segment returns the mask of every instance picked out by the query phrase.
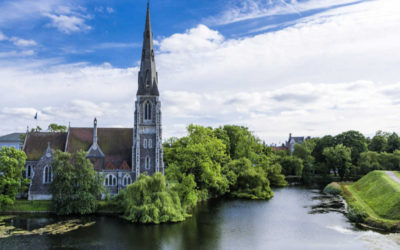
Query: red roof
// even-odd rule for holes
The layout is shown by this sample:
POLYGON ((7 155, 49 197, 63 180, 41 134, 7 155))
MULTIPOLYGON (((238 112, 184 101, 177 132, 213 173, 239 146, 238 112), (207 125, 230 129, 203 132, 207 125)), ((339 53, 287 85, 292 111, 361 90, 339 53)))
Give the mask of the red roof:
POLYGON ((115 170, 116 168, 113 163, 109 161, 106 165, 105 170, 115 170))
POLYGON ((131 169, 127 163, 128 162, 124 161, 123 162, 119 168, 119 170, 131 170, 131 169))

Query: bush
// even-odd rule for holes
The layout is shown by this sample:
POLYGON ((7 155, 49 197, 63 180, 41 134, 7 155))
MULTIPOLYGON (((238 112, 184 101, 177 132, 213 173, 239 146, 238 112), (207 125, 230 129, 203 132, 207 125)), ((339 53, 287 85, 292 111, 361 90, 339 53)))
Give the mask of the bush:
POLYGON ((348 208, 348 213, 347 215, 349 219, 353 222, 360 223, 364 222, 368 215, 361 207, 354 204, 350 204, 348 208))
POLYGON ((335 195, 340 195, 342 192, 341 188, 339 184, 335 182, 333 182, 329 184, 324 188, 323 192, 328 194, 335 195))

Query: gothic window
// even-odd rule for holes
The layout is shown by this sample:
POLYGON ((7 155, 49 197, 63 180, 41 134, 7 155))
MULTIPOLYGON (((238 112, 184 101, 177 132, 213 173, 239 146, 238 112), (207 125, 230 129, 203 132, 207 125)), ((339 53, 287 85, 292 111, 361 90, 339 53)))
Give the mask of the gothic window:
POLYGON ((43 183, 46 184, 51 182, 52 181, 52 177, 51 168, 50 168, 46 165, 43 170, 43 183))
POLYGON ((105 179, 104 185, 107 186, 116 186, 116 181, 117 181, 115 176, 111 174, 109 174, 105 179))
POLYGON ((151 160, 149 156, 146 156, 145 161, 145 169, 148 169, 146 170, 150 169, 151 165, 151 160))
POLYGON ((151 106, 150 102, 146 102, 145 107, 145 120, 151 120, 151 106))
POLYGON ((152 148, 152 139, 149 139, 148 142, 148 148, 152 148))
POLYGON ((152 61, 154 61, 154 51, 152 49, 151 53, 152 61))
POLYGON ((143 144, 144 149, 148 148, 147 147, 147 139, 144 139, 143 144))
POLYGON ((132 180, 130 176, 129 175, 125 175, 123 179, 123 185, 126 186, 131 184, 132 182, 132 180))
POLYGON ((31 178, 32 172, 32 166, 30 165, 27 166, 26 174, 26 178, 31 178))

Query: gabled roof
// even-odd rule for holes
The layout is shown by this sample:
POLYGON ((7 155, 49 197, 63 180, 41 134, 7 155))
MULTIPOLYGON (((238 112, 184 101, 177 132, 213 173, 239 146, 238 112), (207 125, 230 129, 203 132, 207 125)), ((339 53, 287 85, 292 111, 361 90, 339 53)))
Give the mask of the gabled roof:
MULTIPOLYGON (((132 128, 97 128, 98 138, 98 145, 102 150, 105 156, 105 162, 112 162, 114 165, 119 166, 125 161, 129 163, 132 161, 133 130, 132 128)), ((69 128, 69 134, 68 141, 66 147, 66 151, 70 153, 74 153, 82 149, 87 152, 91 146, 93 142, 93 128, 69 128)))
POLYGON ((37 161, 43 155, 47 148, 49 143, 52 150, 59 150, 63 151, 65 147, 66 138, 68 133, 54 132, 32 132, 27 134, 26 143, 24 148, 24 152, 25 152, 27 156, 27 160, 33 161, 37 161))
POLYGON ((19 136, 26 134, 24 133, 10 133, 12 134, 8 134, 6 135, 0 136, 0 142, 20 142, 22 143, 21 137, 19 136))
POLYGON ((105 169, 106 170, 115 170, 116 168, 114 164, 110 161, 106 164, 105 169))
POLYGON ((124 162, 120 165, 119 170, 131 170, 131 169, 127 163, 126 161, 122 161, 124 162))

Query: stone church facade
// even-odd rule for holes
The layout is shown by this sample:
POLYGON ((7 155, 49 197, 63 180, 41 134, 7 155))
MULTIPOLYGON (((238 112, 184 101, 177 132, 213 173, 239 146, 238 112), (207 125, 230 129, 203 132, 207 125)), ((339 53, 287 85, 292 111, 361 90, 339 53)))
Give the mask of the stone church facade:
POLYGON ((158 80, 154 56, 153 37, 151 26, 149 5, 147 11, 140 70, 138 76, 138 89, 136 97, 133 128, 97 128, 97 118, 94 119, 93 128, 85 128, 69 127, 67 132, 63 133, 59 132, 27 132, 24 143, 23 149, 27 156, 25 176, 31 180, 28 195, 29 200, 51 199, 50 188, 53 177, 52 162, 55 151, 59 150, 73 154, 80 150, 85 150, 87 158, 91 160, 96 171, 104 178, 103 182, 105 186, 112 195, 116 194, 137 179, 143 172, 151 175, 157 172, 164 172, 161 117, 161 104, 159 99, 158 80))

